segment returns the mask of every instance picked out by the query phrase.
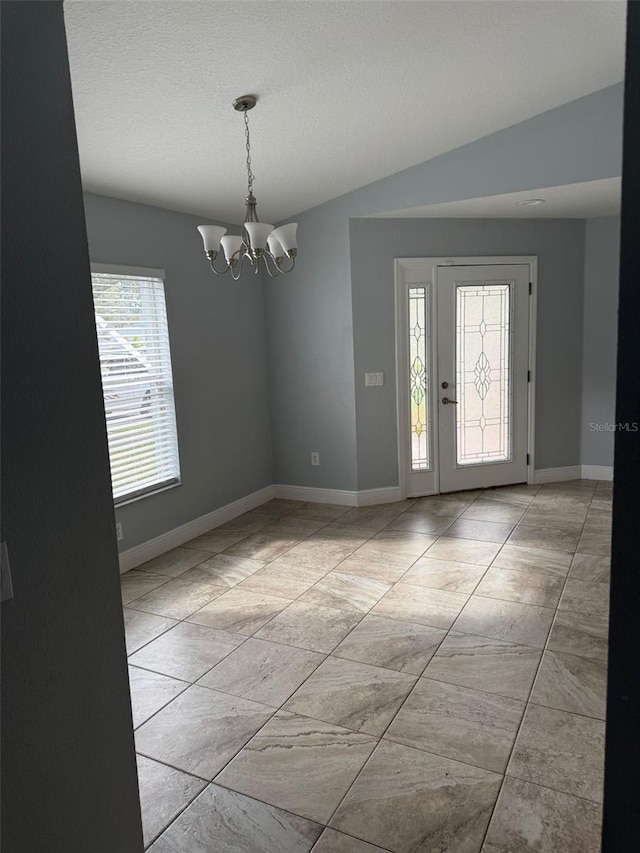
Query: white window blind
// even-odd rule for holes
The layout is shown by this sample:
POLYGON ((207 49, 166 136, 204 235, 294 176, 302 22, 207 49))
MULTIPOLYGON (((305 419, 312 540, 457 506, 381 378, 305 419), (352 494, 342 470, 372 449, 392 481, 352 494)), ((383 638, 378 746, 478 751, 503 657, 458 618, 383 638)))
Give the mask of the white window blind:
POLYGON ((113 495, 116 504, 178 482, 180 475, 171 363, 162 273, 155 271, 140 271, 148 274, 134 274, 104 271, 103 267, 95 267, 92 273, 92 282, 108 439, 113 495))

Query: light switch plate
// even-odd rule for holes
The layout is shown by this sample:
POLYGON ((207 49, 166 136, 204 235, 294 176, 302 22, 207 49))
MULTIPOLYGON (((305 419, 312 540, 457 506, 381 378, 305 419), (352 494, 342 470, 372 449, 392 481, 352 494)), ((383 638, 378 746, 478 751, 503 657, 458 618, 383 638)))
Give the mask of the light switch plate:
POLYGON ((384 385, 384 372, 376 372, 374 373, 365 373, 365 387, 380 386, 384 385))

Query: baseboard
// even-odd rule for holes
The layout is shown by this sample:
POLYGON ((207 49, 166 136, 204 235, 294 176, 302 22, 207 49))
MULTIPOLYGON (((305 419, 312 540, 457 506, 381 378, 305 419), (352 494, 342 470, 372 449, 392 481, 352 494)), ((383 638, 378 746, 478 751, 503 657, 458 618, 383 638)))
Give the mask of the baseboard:
POLYGON ((282 499, 350 506, 354 507, 358 506, 358 492, 352 491, 307 487, 301 486, 277 484, 273 487, 275 496, 282 499))
POLYGON ((362 506, 368 506, 401 500, 400 487, 389 487, 357 491, 339 490, 298 486, 278 485, 274 486, 276 497, 284 499, 333 504, 355 507, 362 506))
POLYGON ((582 478, 585 479, 605 481, 613 481, 613 466, 598 466, 582 465, 582 478))
POLYGON ((534 484, 541 484, 579 479, 609 481, 613 481, 613 467, 609 466, 593 466, 577 465, 558 468, 541 469, 534 471, 534 484))
POLYGON ((183 544, 200 535, 266 502, 275 496, 274 486, 268 486, 242 498, 186 523, 142 544, 121 552, 119 556, 120 568, 120 573, 124 573, 147 561, 183 544))
POLYGON ((534 472, 534 484, 540 484, 568 481, 582 478, 582 469, 579 464, 574 466, 569 466, 556 468, 538 469, 534 472))

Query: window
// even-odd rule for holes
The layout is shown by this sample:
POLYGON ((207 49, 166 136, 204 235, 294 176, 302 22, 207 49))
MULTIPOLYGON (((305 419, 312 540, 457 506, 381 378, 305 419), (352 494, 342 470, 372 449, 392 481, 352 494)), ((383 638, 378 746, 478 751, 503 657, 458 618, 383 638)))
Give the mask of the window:
POLYGON ((92 266, 92 283, 108 439, 113 495, 116 505, 179 482, 180 474, 171 364, 164 291, 164 272, 156 270, 129 269, 107 266, 92 266))

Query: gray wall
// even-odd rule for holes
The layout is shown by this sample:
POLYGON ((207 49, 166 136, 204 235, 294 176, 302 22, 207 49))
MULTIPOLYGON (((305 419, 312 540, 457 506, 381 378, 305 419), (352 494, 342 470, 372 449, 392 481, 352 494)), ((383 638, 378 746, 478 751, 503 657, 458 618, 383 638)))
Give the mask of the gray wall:
MULTIPOLYGON (((182 485, 141 499, 119 508, 116 515, 123 525, 122 550, 137 545, 272 483, 271 435, 267 378, 263 291, 260 278, 246 272, 237 283, 227 277, 216 278, 210 270, 196 226, 202 223, 202 218, 155 207, 87 194, 85 204, 91 262, 164 269, 166 302, 173 372, 182 485)), ((239 226, 228 226, 231 231, 239 232, 239 226)))
POLYGON ((583 300, 584 220, 514 220, 356 219, 351 221, 352 280, 356 386, 358 464, 358 489, 364 489, 398 485, 395 361, 394 257, 511 255, 537 255, 539 259, 536 388, 536 468, 571 466, 580 463, 581 371, 583 300), (385 387, 364 388, 364 372, 385 371, 385 387))
MULTIPOLYGON (((357 471, 364 469, 356 439, 355 383, 352 321, 358 326, 359 318, 352 317, 350 269, 353 257, 349 243, 349 219, 422 205, 618 176, 621 170, 622 83, 594 93, 357 190, 297 216, 301 248, 297 270, 285 279, 265 283, 268 334, 275 482, 343 489, 362 488, 357 471), (312 450, 321 451, 321 468, 311 468, 309 455, 312 450)), ((579 430, 573 454, 569 454, 565 437, 547 426, 536 464, 551 466, 555 461, 578 457, 579 430)), ((393 468, 386 462, 368 482, 393 479, 393 468)))
POLYGON ((2 845, 4 852, 135 853, 143 850, 107 450, 107 446, 73 110, 61 2, 14 2, 2 4, 2 256, 3 278, 2 329, 2 538, 9 546, 15 597, 2 604, 2 845))
POLYGON ((615 398, 618 290, 619 279, 620 217, 608 217, 588 220, 586 224, 584 314, 582 383, 583 391, 581 452, 583 465, 613 466, 614 433, 610 431, 594 431, 590 424, 613 424, 615 420, 615 398))

